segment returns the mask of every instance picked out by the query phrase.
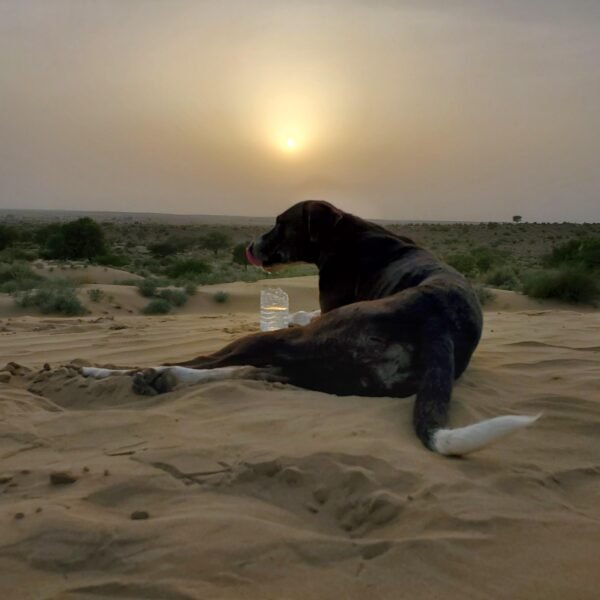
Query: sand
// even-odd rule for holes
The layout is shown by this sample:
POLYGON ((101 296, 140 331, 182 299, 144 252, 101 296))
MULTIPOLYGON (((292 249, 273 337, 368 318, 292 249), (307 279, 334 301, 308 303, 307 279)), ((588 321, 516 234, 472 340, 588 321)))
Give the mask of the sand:
MULTIPOLYGON (((100 365, 144 365, 189 358, 255 330, 259 283, 222 285, 202 289, 179 314, 160 317, 137 317, 138 295, 121 285, 118 310, 99 305, 89 317, 67 319, 16 314, 0 303, 0 366, 12 361, 24 366, 0 372, 0 588, 3 598, 89 600, 102 598, 178 600, 205 599, 437 599, 593 599, 600 588, 600 313, 540 304, 510 293, 501 294, 487 310, 484 337, 468 371, 455 388, 451 422, 457 426, 505 413, 544 414, 534 427, 466 459, 448 459, 424 450, 410 429, 412 399, 337 397, 278 384, 236 381, 201 385, 150 398, 132 395, 128 376, 90 382, 63 365, 87 362, 100 365), (231 294, 226 305, 216 305, 211 295, 221 288, 231 294)), ((279 281, 290 293, 293 309, 313 309, 316 303, 315 277, 279 281)))

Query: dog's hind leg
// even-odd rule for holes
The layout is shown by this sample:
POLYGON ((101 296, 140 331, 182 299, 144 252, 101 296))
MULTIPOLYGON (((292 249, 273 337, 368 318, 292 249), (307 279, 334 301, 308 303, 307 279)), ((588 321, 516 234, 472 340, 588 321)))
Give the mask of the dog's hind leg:
POLYGON ((167 363, 167 366, 180 366, 201 369, 211 369, 234 366, 253 366, 258 367, 281 366, 299 359, 303 354, 301 341, 305 327, 293 327, 291 328, 267 332, 254 333, 235 340, 219 350, 211 354, 200 356, 188 361, 182 361, 175 363, 167 363))
POLYGON ((423 334, 421 349, 421 362, 424 366, 420 374, 421 380, 418 387, 413 414, 413 422, 418 437, 428 449, 447 455, 465 455, 483 448, 494 442, 535 422, 539 416, 511 415, 497 417, 457 429, 445 429, 454 379, 454 343, 449 333, 438 329, 432 324, 423 334))

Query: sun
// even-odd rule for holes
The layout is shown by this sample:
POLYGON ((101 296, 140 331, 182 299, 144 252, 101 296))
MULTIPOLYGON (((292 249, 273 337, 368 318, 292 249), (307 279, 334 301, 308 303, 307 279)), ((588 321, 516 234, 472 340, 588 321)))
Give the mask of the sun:
POLYGON ((288 126, 273 128, 270 138, 270 143, 273 149, 278 153, 290 159, 298 158, 305 155, 309 147, 309 140, 305 132, 298 125, 288 126))

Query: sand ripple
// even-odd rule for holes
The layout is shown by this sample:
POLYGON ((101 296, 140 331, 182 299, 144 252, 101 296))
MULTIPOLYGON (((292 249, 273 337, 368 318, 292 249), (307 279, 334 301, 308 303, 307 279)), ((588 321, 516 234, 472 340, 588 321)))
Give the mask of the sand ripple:
POLYGON ((409 598, 592 599, 600 588, 600 389, 599 314, 546 310, 542 312, 487 313, 484 338, 469 371, 456 388, 451 421, 457 425, 507 412, 544 413, 537 426, 466 460, 446 459, 423 450, 411 431, 411 400, 342 398, 261 382, 219 382, 151 398, 133 396, 128 376, 98 381, 82 379, 70 365, 74 358, 100 365, 132 366, 182 358, 215 348, 255 325, 243 314, 202 319, 189 314, 165 319, 120 318, 123 328, 110 329, 115 320, 78 322, 27 318, 3 333, 2 358, 24 364, 3 373, 0 385, 0 585, 6 598, 193 600, 203 598, 409 598), (77 475, 73 484, 51 485, 49 474, 64 469, 77 475), (146 511, 146 519, 131 518, 146 511))

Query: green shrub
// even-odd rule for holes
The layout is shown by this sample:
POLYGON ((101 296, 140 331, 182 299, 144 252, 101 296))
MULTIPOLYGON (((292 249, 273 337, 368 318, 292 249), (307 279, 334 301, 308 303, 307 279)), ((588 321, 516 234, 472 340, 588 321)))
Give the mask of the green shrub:
POLYGON ((491 290, 484 286, 480 284, 475 284, 473 288, 478 298, 481 305, 483 306, 489 302, 494 299, 495 296, 491 290))
POLYGON ((14 293, 20 291, 28 290, 37 287, 45 279, 33 270, 27 263, 19 262, 5 264, 0 264, 0 292, 5 293, 14 293))
POLYGON ((170 312, 172 308, 172 306, 169 301, 163 298, 153 298, 142 310, 143 313, 147 315, 166 314, 170 312))
POLYGON ((18 245, 13 245, 5 248, 4 250, 0 251, 0 261, 4 262, 25 261, 32 261, 40 257, 34 249, 25 247, 18 245))
POLYGON ((138 293, 144 297, 152 297, 156 295, 157 290, 158 286, 158 283, 155 279, 149 278, 144 279, 144 280, 137 282, 138 293))
POLYGON ((94 260, 97 264, 105 266, 120 267, 126 266, 128 264, 128 260, 125 256, 113 254, 105 254, 94 257, 94 260))
POLYGON ((506 253, 494 249, 488 246, 480 246, 471 250, 471 255, 474 261, 476 267, 479 273, 483 273, 488 271, 493 267, 500 265, 506 260, 506 253))
POLYGON ((188 244, 185 240, 177 239, 172 239, 148 245, 148 249, 155 258, 163 258, 174 255, 185 250, 188 244))
POLYGON ((190 279, 195 276, 210 273, 211 268, 208 264, 201 260, 195 259, 182 259, 176 261, 166 269, 167 276, 177 279, 181 278, 190 279))
POLYGON ((244 266, 247 270, 248 262, 246 255, 246 249, 250 242, 248 242, 238 244, 233 248, 232 253, 232 261, 237 264, 244 266))
POLYGON ((456 253, 448 256, 446 259, 446 263, 467 277, 475 277, 478 273, 477 265, 474 258, 470 254, 462 253, 456 253))
POLYGON ((498 288, 514 290, 519 288, 520 284, 519 278, 511 267, 507 266, 501 266, 503 267, 498 267, 486 274, 484 281, 487 284, 498 288))
POLYGON ((106 254, 106 244, 102 227, 95 221, 87 216, 58 226, 52 226, 46 230, 48 234, 44 242, 43 254, 45 258, 54 259, 89 259, 106 254))
POLYGON ((72 282, 59 280, 57 281, 47 281, 39 288, 27 291, 17 293, 15 296, 15 301, 19 307, 34 307, 39 309, 41 313, 46 314, 54 313, 61 314, 68 316, 75 316, 85 314, 86 310, 77 297, 72 282))
POLYGON ((543 270, 528 274, 523 280, 523 290, 526 295, 536 298, 547 299, 555 299, 571 303, 595 304, 600 298, 600 286, 598 278, 579 267, 563 267, 556 270, 543 270))
POLYGON ((137 287, 139 283, 140 285, 140 280, 138 279, 124 279, 120 280, 113 280, 112 283, 113 285, 128 286, 135 286, 137 287))
POLYGON ((565 264, 569 265, 579 265, 583 268, 589 270, 600 269, 600 238, 582 238, 584 239, 572 240, 555 247, 549 255, 545 257, 544 263, 548 266, 553 267, 558 267, 565 264))
POLYGON ((91 301, 95 302, 99 302, 105 297, 105 293, 101 290, 96 288, 95 289, 91 289, 87 291, 87 293, 91 301))
POLYGON ((18 234, 15 228, 10 226, 0 224, 0 250, 7 248, 13 244, 18 238, 18 234))
POLYGON ((35 231, 33 237, 34 241, 40 246, 45 246, 49 238, 53 235, 62 231, 62 224, 58 223, 50 223, 52 224, 43 225, 39 226, 35 231))
POLYGON ((167 289, 160 290, 157 295, 158 297, 168 301, 171 305, 172 304, 177 307, 183 306, 187 301, 188 297, 185 292, 179 289, 175 289, 165 288, 167 289))
POLYGON ((186 295, 191 296, 195 295, 197 292, 197 285, 193 283, 186 283, 184 287, 184 291, 186 295))
POLYGON ((224 250, 231 246, 232 242, 229 235, 221 231, 210 231, 201 241, 201 247, 211 250, 216 257, 219 250, 224 250))
POLYGON ((499 266, 505 262, 507 258, 507 253, 488 246, 480 246, 467 252, 460 252, 448 255, 445 262, 467 277, 474 278, 488 271, 494 267, 499 266))
POLYGON ((226 292, 222 291, 218 291, 213 295, 213 299, 216 303, 220 303, 221 304, 226 303, 229 299, 229 294, 226 292))

